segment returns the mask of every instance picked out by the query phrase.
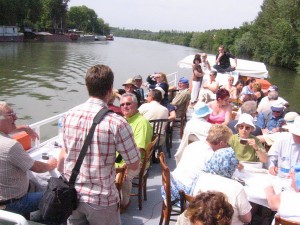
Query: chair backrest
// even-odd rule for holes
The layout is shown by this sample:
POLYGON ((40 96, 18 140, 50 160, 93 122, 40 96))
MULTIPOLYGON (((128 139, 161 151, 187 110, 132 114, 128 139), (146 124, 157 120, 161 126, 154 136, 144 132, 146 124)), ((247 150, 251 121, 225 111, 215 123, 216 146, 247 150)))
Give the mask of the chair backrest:
POLYGON ((188 203, 190 203, 194 198, 194 196, 187 194, 182 190, 179 191, 180 197, 181 209, 182 211, 186 210, 187 206, 188 208, 188 203))
POLYGON ((144 176, 148 169, 150 164, 150 160, 152 159, 153 152, 158 141, 158 135, 156 134, 154 134, 153 137, 154 138, 153 141, 148 144, 146 149, 145 152, 145 157, 140 170, 139 177, 142 178, 144 176))
POLYGON ((122 185, 124 180, 127 167, 125 163, 122 167, 118 168, 116 168, 116 173, 115 184, 118 190, 120 198, 121 198, 121 191, 122 185))
POLYGON ((166 126, 169 121, 168 119, 154 119, 156 120, 151 120, 149 121, 153 128, 153 134, 157 134, 158 135, 158 139, 157 143, 155 147, 155 149, 159 146, 160 142, 161 135, 165 134, 165 132, 166 126))
POLYGON ((171 212, 171 195, 170 178, 170 171, 166 163, 165 156, 163 152, 161 152, 159 156, 160 162, 162 169, 162 184, 164 188, 166 197, 166 201, 165 202, 169 212, 170 210, 171 212))
POLYGON ((285 219, 279 216, 280 215, 275 215, 275 225, 300 225, 300 222, 291 221, 287 219, 285 219))

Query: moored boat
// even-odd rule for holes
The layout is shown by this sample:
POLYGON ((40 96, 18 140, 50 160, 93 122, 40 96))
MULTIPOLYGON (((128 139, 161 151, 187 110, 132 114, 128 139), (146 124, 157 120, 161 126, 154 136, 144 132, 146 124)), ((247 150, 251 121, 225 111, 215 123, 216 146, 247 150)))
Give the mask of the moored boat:
POLYGON ((113 41, 114 39, 114 38, 113 34, 108 35, 106 36, 106 40, 113 41))

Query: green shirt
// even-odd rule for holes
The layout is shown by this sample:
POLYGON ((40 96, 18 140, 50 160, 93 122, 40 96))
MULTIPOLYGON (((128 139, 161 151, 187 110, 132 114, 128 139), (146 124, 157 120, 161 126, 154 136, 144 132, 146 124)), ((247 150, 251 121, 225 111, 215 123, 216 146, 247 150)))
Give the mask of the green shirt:
MULTIPOLYGON (((249 144, 245 145, 240 144, 238 133, 234 135, 233 134, 229 141, 229 144, 234 150, 238 159, 238 160, 243 161, 258 162, 260 161, 258 156, 256 153, 255 149, 251 146, 249 144)), ((264 148, 262 144, 259 140, 259 139, 252 135, 250 135, 249 139, 255 139, 257 145, 260 150, 258 151, 260 151, 264 148)))
MULTIPOLYGON (((138 113, 127 119, 128 122, 132 129, 134 135, 134 139, 138 148, 142 148, 142 149, 146 150, 148 144, 151 142, 153 134, 153 129, 148 120, 144 117, 138 112, 138 113)), ((142 162, 145 157, 145 151, 141 152, 141 156, 142 162)))

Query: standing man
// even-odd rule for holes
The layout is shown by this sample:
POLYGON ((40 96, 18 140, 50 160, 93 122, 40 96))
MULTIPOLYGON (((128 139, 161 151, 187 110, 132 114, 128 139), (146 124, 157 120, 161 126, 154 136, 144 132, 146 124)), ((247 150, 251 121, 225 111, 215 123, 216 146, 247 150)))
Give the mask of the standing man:
POLYGON ((174 98, 171 103, 172 105, 176 107, 176 114, 177 118, 180 118, 182 114, 187 103, 188 102, 190 101, 191 97, 191 93, 189 87, 189 82, 187 78, 183 77, 179 79, 178 86, 179 91, 174 98))
MULTIPOLYGON (((119 208, 119 196, 118 191, 115 185, 115 169, 116 149, 120 153, 127 165, 127 172, 129 176, 134 176, 138 174, 140 161, 140 152, 136 146, 131 128, 124 118, 114 113, 108 113, 96 127, 91 143, 85 156, 78 176, 75 185, 79 197, 79 203, 77 208, 68 219, 68 224, 100 224, 113 225, 117 225, 121 224, 119 208)), ((59 166, 64 168, 65 177, 69 179, 82 147, 88 133, 92 125, 94 116, 103 108, 107 107, 107 103, 111 95, 114 78, 114 74, 108 66, 102 65, 96 65, 88 69, 85 80, 89 95, 89 99, 84 103, 72 109, 65 114, 63 124, 63 149, 60 157, 59 166)))
POLYGON ((135 92, 136 91, 140 95, 141 99, 140 101, 142 105, 145 101, 145 97, 144 90, 142 87, 142 82, 143 84, 142 77, 141 75, 138 75, 134 77, 136 88, 135 92))
MULTIPOLYGON (((120 104, 122 112, 132 129, 134 137, 135 142, 141 154, 142 163, 145 157, 145 152, 147 145, 151 142, 153 133, 153 129, 148 120, 139 113, 138 108, 137 100, 134 94, 130 93, 126 93, 121 96, 120 104)), ((130 195, 132 187, 132 179, 135 177, 127 175, 123 183, 121 195, 122 195, 121 206, 121 212, 126 210, 130 203, 130 195)))
POLYGON ((235 70, 237 66, 237 60, 236 56, 230 53, 225 51, 225 49, 223 45, 220 45, 218 49, 219 53, 216 56, 216 65, 212 66, 217 70, 217 72, 221 73, 230 72, 235 70), (230 58, 234 59, 235 64, 232 66, 231 67, 230 58))
POLYGON ((55 169, 58 161, 54 158, 50 158, 47 163, 36 161, 30 157, 28 153, 25 151, 20 143, 10 137, 8 134, 16 130, 16 126, 15 122, 18 118, 12 108, 5 102, 1 101, 0 104, 0 209, 20 214, 24 216, 29 213, 38 210, 38 205, 43 193, 41 192, 27 192, 29 187, 29 179, 26 172, 30 170, 37 173, 43 173, 55 169))

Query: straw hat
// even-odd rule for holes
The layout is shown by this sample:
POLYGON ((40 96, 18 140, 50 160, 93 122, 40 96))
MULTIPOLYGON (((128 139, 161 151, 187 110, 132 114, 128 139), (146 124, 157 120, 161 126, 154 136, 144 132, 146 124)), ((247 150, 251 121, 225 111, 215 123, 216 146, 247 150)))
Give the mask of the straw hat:
POLYGON ((133 84, 131 85, 136 86, 135 80, 134 80, 131 78, 129 79, 124 83, 121 85, 124 86, 129 84, 133 84))
POLYGON ((289 131, 291 133, 295 135, 300 136, 300 116, 297 116, 294 121, 293 125, 290 126, 289 131))
POLYGON ((239 118, 239 119, 237 123, 235 126, 236 129, 237 127, 237 126, 244 123, 253 127, 253 129, 257 129, 256 128, 253 122, 253 118, 250 114, 244 113, 240 115, 239 118))
POLYGON ((208 115, 213 111, 208 107, 206 103, 202 102, 198 102, 194 107, 194 112, 192 113, 192 117, 198 118, 207 116, 208 115))

